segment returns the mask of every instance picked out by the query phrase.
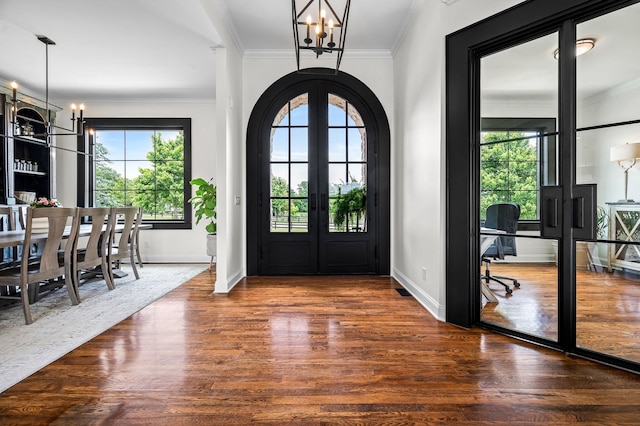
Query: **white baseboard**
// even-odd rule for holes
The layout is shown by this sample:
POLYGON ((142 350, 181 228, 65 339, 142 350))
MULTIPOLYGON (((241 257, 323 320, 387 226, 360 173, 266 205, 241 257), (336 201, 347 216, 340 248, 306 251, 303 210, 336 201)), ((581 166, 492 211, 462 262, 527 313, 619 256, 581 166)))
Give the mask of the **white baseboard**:
POLYGON ((217 282, 215 288, 215 293, 224 294, 229 293, 244 277, 243 269, 241 268, 235 272, 224 284, 223 282, 224 288, 220 289, 217 282))
POLYGON ((440 321, 446 321, 446 306, 438 304, 437 301, 412 282, 409 278, 394 268, 392 277, 398 281, 421 305, 437 319, 440 321))

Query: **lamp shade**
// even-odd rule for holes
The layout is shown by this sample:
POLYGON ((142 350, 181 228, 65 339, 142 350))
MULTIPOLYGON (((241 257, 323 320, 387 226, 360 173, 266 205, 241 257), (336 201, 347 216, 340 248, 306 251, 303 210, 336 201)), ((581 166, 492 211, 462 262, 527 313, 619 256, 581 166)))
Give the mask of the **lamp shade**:
POLYGON ((635 142, 611 147, 610 152, 610 161, 615 162, 630 160, 640 159, 640 142, 635 142))

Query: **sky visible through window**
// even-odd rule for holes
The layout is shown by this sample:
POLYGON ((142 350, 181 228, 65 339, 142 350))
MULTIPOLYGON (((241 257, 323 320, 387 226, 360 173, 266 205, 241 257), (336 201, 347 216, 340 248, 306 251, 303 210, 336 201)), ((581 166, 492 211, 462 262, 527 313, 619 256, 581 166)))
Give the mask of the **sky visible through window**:
MULTIPOLYGON (((284 127, 276 129, 273 135, 272 143, 273 149, 270 161, 276 162, 285 161, 308 161, 308 127, 306 127, 308 111, 308 105, 304 104, 291 110, 291 126, 306 126, 298 128, 291 128, 291 158, 288 160, 288 129, 284 127)), ((330 161, 346 161, 346 134, 343 130, 330 131, 329 154, 330 161)), ((330 104, 328 109, 329 117, 329 126, 339 126, 344 128, 345 124, 352 128, 357 126, 354 120, 346 114, 345 110, 337 106, 330 104)), ((349 149, 355 152, 350 153, 350 161, 359 161, 360 157, 359 153, 361 138, 358 129, 352 129, 349 136, 350 144, 349 149)), ((308 181, 307 167, 292 167, 290 187, 295 190, 301 182, 308 181)), ((287 167, 278 167, 272 164, 272 174, 288 181, 287 167)), ((289 125, 288 116, 284 116, 279 125, 284 126, 289 125)), ((343 181, 343 176, 333 176, 331 182, 335 179, 343 181)), ((356 178, 360 177, 361 173, 357 171, 356 178)))
MULTIPOLYGON (((133 179, 139 176, 139 168, 153 169, 153 165, 147 158, 147 154, 153 151, 152 136, 157 131, 149 130, 98 130, 96 133, 96 141, 107 149, 107 158, 110 160, 109 167, 117 171, 120 175, 129 179, 133 179)), ((163 130, 157 132, 161 134, 163 140, 176 139, 181 131, 175 130, 163 130)))

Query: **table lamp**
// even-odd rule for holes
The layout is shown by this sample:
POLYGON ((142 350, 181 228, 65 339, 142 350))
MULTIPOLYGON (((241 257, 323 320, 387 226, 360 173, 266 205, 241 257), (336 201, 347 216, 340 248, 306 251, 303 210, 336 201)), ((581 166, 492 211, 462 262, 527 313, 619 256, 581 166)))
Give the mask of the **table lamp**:
POLYGON ((632 143, 627 143, 623 145, 610 147, 610 160, 617 163, 624 170, 625 180, 624 200, 619 200, 622 202, 634 202, 634 200, 628 198, 627 194, 628 186, 628 171, 637 163, 640 158, 640 142, 636 142, 632 143))

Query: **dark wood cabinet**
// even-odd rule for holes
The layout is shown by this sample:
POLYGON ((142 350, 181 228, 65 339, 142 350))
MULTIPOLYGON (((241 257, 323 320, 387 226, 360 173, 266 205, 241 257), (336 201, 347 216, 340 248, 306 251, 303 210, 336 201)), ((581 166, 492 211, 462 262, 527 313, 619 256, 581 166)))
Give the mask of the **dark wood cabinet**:
MULTIPOLYGON (((2 169, 2 179, 0 183, 0 203, 13 204, 15 201, 15 192, 32 192, 38 197, 55 198, 55 163, 51 145, 55 143, 51 138, 47 141, 45 120, 46 110, 38 105, 24 101, 17 101, 18 110, 17 127, 12 122, 12 104, 5 94, 0 97, 2 119, 0 120, 1 134, 7 135, 2 142, 0 165, 2 169)), ((55 121, 55 112, 51 112, 51 121, 55 121)))

